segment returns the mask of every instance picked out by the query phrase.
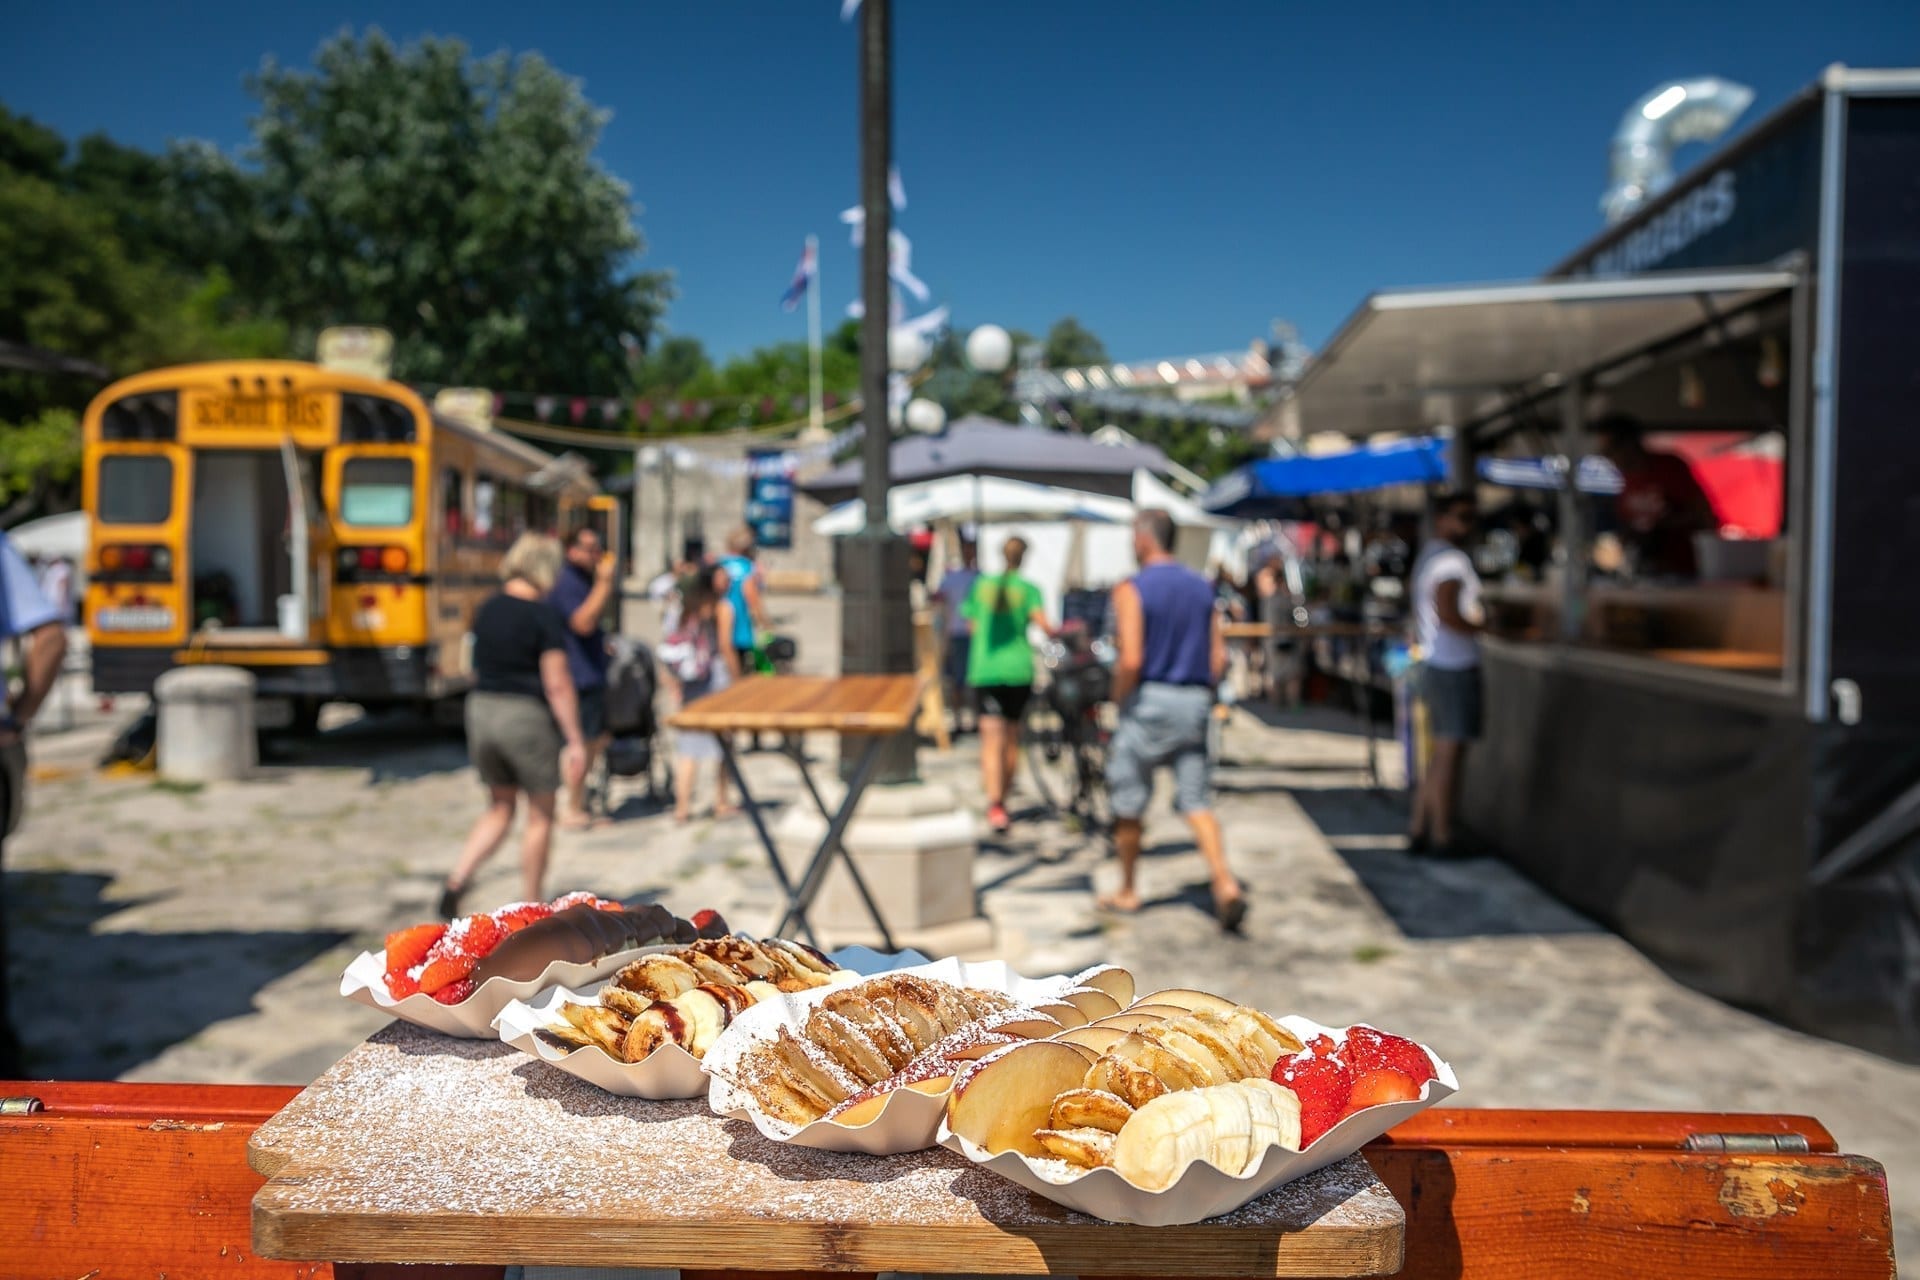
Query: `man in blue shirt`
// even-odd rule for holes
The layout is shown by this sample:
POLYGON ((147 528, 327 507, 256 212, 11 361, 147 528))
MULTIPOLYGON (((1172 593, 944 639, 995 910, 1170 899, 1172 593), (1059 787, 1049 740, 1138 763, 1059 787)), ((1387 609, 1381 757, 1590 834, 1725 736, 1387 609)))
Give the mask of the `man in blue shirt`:
POLYGON ((956 733, 962 730, 963 713, 971 699, 966 673, 971 649, 972 623, 962 611, 980 574, 977 564, 977 547, 973 538, 963 536, 960 543, 961 564, 947 569, 932 598, 940 605, 947 643, 942 671, 951 691, 948 702, 953 711, 956 733))
MULTIPOLYGON (((66 639, 57 608, 42 595, 29 568, 4 534, 0 532, 0 646, 12 641, 19 644, 23 682, 18 692, 10 691, 0 676, 0 865, 6 835, 17 825, 23 812, 26 765, 24 731, 52 688, 65 655, 66 639)), ((23 1078, 27 1073, 8 1012, 4 874, 0 869, 0 1078, 23 1078)))
POLYGON ((609 651, 601 625, 613 587, 616 559, 606 551, 597 532, 587 525, 575 529, 567 542, 565 561, 548 598, 566 621, 566 658, 577 695, 581 732, 586 746, 586 764, 577 780, 569 779, 567 789, 570 812, 560 820, 563 829, 584 830, 592 824, 586 796, 586 776, 609 740, 605 696, 609 651))

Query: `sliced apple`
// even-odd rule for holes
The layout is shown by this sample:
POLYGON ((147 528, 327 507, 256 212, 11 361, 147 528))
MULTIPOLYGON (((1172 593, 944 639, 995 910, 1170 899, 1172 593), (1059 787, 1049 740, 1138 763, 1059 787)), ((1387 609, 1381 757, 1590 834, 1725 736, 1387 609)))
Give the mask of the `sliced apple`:
POLYGON ((1080 1086, 1090 1062, 1078 1046, 1048 1039, 1017 1045, 963 1075, 948 1100, 948 1127, 993 1154, 1012 1149, 1034 1157, 1046 1154, 1033 1135, 1046 1126, 1053 1102, 1060 1093, 1080 1086))
POLYGON ((1099 1019, 1090 1025, 1127 1032, 1136 1031, 1148 1026, 1157 1026, 1174 1017, 1183 1016, 1185 1011, 1176 1010, 1170 1013, 1148 1012, 1129 1010, 1099 1019))
MULTIPOLYGON (((831 1122, 847 1127, 861 1127, 877 1119, 895 1090, 889 1090, 864 1099, 831 1117, 831 1122)), ((937 1097, 951 1088, 955 1076, 943 1075, 907 1084, 904 1088, 937 1097)))
POLYGON ((1121 1008, 1120 1002, 1103 990, 1093 987, 1077 987, 1066 991, 1061 998, 1073 1005, 1090 1021, 1120 1012, 1121 1008))
POLYGON ((1224 1013, 1239 1007, 1236 1002, 1215 994, 1196 990, 1175 988, 1151 993, 1141 998, 1137 1005, 1152 1004, 1174 1005, 1186 1011, 1209 1010, 1224 1013))
POLYGON ((1087 986, 1097 988, 1112 996, 1120 1007, 1124 1008, 1132 1002, 1135 992, 1135 980, 1130 971, 1115 965, 1103 964, 1094 966, 1075 975, 1069 980, 1074 987, 1087 986))
POLYGON ((1125 1036, 1126 1030, 1116 1027, 1091 1024, 1087 1026, 1069 1029, 1056 1034, 1055 1040, 1090 1049, 1097 1055, 1106 1053, 1125 1036))
POLYGON ((1063 1027, 1059 1020, 1050 1015, 1026 1008, 994 1016, 986 1020, 983 1029, 994 1034, 1003 1035, 1016 1039, 1036 1039, 1045 1038, 1061 1031, 1063 1027))
POLYGON ((1084 1025, 1090 1020, 1076 1006, 1063 1000, 1042 1001, 1034 1006, 1036 1011, 1053 1018, 1064 1028, 1084 1025))

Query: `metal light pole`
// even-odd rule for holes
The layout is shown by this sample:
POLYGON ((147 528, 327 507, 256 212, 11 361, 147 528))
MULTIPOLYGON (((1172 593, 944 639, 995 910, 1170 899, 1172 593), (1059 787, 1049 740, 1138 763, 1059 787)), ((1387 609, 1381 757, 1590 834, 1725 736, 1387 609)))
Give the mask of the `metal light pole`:
MULTIPOLYGON (((839 542, 839 578, 843 590, 842 669, 846 674, 908 673, 914 669, 908 542, 892 532, 887 520, 890 480, 889 365, 890 285, 889 276, 890 202, 887 179, 891 152, 890 0, 864 0, 860 14, 861 193, 865 217, 862 262, 861 392, 864 422, 862 495, 866 511, 865 529, 839 542)), ((911 781, 916 775, 914 740, 908 732, 889 745, 874 778, 881 783, 911 781)), ((842 757, 842 776, 849 774, 862 745, 851 739, 842 757)))

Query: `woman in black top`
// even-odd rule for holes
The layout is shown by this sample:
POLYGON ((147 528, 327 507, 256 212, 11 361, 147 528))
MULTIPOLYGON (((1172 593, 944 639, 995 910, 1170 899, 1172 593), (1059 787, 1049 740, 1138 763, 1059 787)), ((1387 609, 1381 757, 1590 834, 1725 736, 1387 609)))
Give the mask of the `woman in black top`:
POLYGON ((566 661, 564 619, 547 599, 563 557, 559 542, 548 536, 527 533, 515 541, 500 565, 503 588, 478 608, 472 622, 474 687, 465 700, 469 754, 489 794, 488 806, 475 824, 440 897, 439 912, 449 920, 459 914, 459 899, 478 867, 498 849, 512 823, 519 794, 526 793, 528 811, 522 842, 523 900, 544 900, 543 882, 550 848, 556 793, 562 780, 575 783, 585 771, 585 754, 574 687, 566 661))

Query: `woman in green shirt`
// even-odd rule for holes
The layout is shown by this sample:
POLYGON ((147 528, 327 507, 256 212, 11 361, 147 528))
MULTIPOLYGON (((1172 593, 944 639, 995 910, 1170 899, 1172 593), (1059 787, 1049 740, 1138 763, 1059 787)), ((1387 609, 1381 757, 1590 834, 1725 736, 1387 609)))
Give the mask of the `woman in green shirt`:
POLYGON ((1014 535, 1003 545, 1006 567, 1002 574, 978 577, 960 612, 973 624, 967 678, 978 703, 983 788, 988 801, 987 822, 994 832, 1005 832, 1011 824, 1005 806, 1006 788, 1017 766, 1019 733, 1034 678, 1034 656, 1028 628, 1038 627, 1049 635, 1054 633, 1045 616, 1041 589, 1018 573, 1027 548, 1024 540, 1014 535))

